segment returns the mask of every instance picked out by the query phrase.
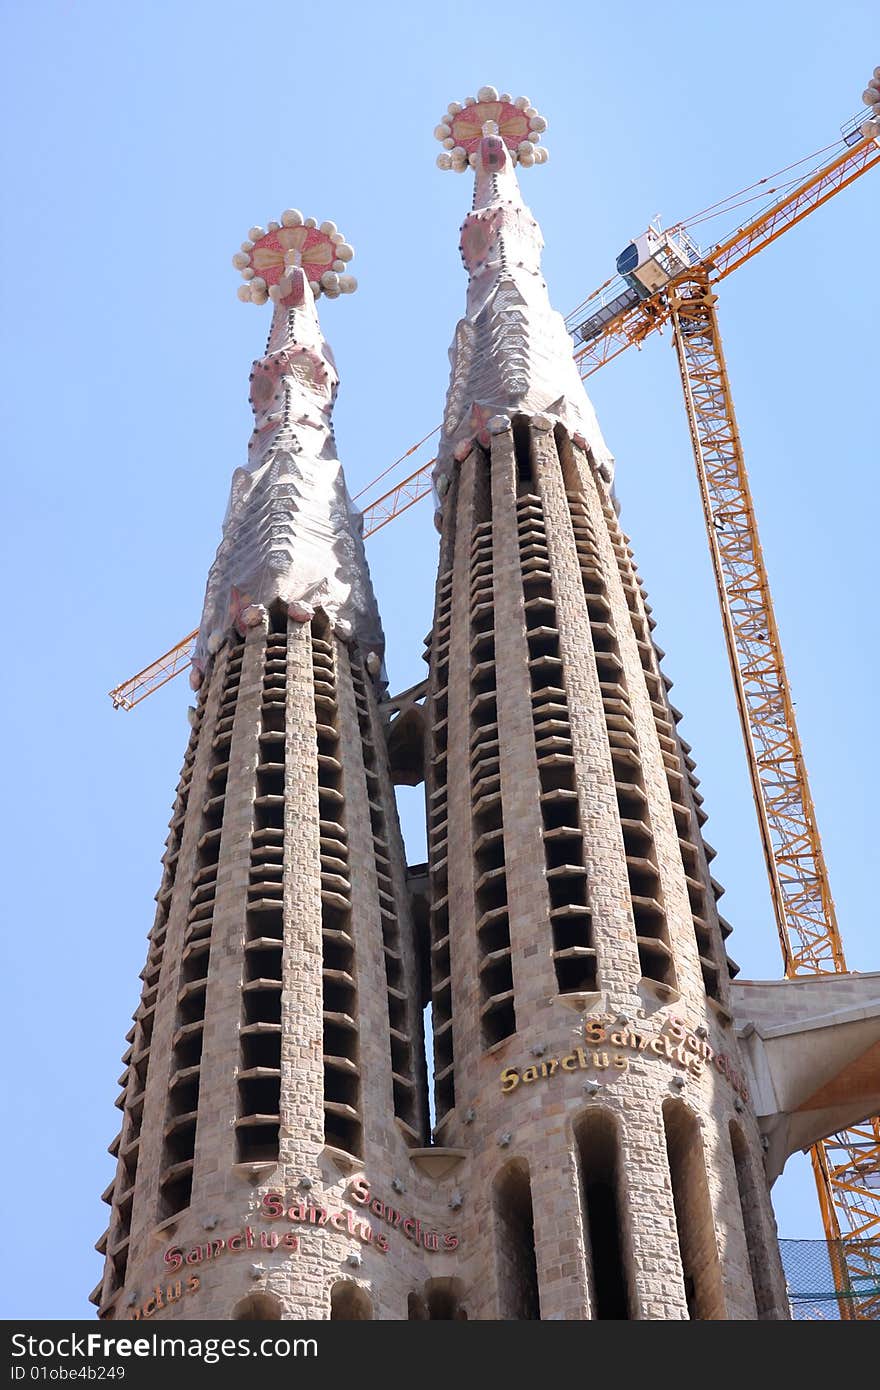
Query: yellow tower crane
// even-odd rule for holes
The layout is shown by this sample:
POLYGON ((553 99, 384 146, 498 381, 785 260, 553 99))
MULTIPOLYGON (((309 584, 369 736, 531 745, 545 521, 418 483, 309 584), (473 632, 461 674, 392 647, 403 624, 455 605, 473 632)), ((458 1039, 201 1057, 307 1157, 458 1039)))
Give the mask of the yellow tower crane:
MULTIPOLYGON (((575 335, 583 344, 575 353, 585 378, 632 344, 639 344, 668 321, 672 328, 728 654, 786 976, 842 972, 846 965, 778 631, 718 325, 716 284, 880 161, 880 121, 853 124, 839 151, 708 252, 701 254, 685 228, 650 229, 618 257, 619 277, 586 301, 575 335)), ((880 1119, 875 1116, 814 1146, 811 1155, 842 1319, 875 1319, 880 1314, 880 1119)))
MULTIPOLYGON (((839 142, 782 170, 776 179, 809 163, 811 167, 772 189, 766 179, 705 211, 710 216, 776 194, 772 202, 707 251, 700 251, 691 233, 704 214, 666 230, 654 225, 620 254, 617 273, 567 317, 581 374, 585 379, 634 344, 638 346, 667 323, 672 328, 726 642, 786 976, 842 972, 846 966, 776 622, 719 331, 714 286, 880 162, 880 121, 865 113, 845 126, 839 142)), ((810 1151, 842 1319, 880 1318, 880 1118, 874 1117, 824 1140, 810 1151)), ((116 708, 130 709, 187 667, 196 631, 109 694, 116 708)), ((432 459, 364 508, 364 536, 371 535, 431 492, 432 459)), ((363 496, 437 432, 433 430, 358 495, 363 496)), ((872 81, 880 117, 880 68, 872 81)))

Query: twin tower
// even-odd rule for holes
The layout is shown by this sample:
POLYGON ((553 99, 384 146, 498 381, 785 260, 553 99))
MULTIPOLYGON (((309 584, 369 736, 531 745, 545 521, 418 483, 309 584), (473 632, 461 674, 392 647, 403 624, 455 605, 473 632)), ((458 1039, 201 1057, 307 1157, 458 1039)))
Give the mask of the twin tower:
POLYGON ((242 298, 275 305, 267 349, 251 373, 255 423, 246 466, 235 471, 221 545, 210 573, 191 681, 197 693, 123 1078, 102 1280, 92 1297, 103 1319, 744 1319, 788 1317, 750 1061, 737 1039, 737 999, 694 769, 652 638, 653 618, 612 497, 612 463, 540 271, 541 232, 521 197, 514 166, 543 162, 542 119, 529 104, 485 88, 443 117, 441 167, 474 170, 475 196, 460 237, 468 284, 466 313, 457 326, 436 477, 440 553, 426 690, 404 707, 386 698, 382 632, 358 522, 336 453, 331 417, 338 376, 316 314, 316 299, 353 290, 349 247, 335 227, 289 212, 242 244, 242 298), (407 867, 395 809, 394 782, 425 780, 429 863, 407 867))

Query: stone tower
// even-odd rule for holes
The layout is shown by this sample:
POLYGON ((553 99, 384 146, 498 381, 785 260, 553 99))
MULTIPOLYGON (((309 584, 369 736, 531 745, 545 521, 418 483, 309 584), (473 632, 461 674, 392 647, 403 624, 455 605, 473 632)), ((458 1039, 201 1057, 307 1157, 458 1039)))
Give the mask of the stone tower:
POLYGON ((121 1079, 122 1130, 111 1148, 119 1167, 105 1198, 111 1205, 104 1278, 93 1296, 102 1317, 310 1318, 361 1316, 389 1261, 388 1227, 348 1195, 353 1176, 365 1172, 387 1194, 411 1147, 424 1144, 427 1122, 424 1050, 403 853, 376 696, 383 688, 382 635, 360 533, 337 456, 331 421, 338 374, 318 322, 314 298, 355 288, 344 267, 352 252, 330 222, 317 226, 292 210, 267 230, 253 228, 236 260, 246 277, 240 297, 275 304, 267 351, 250 374, 255 423, 246 467, 235 471, 221 545, 210 573, 192 679, 198 698, 168 839, 140 1000, 121 1079))
POLYGON ((744 1318, 788 1316, 756 1118, 749 1109, 734 1030, 726 924, 719 914, 693 761, 678 734, 645 594, 614 505, 612 461, 580 382, 562 319, 550 307, 540 268, 541 231, 521 198, 513 165, 544 162, 537 139, 545 124, 532 107, 488 89, 449 112, 436 133, 449 150, 437 163, 475 172, 475 202, 462 227, 461 252, 469 277, 466 314, 457 326, 437 474, 441 539, 427 710, 430 924, 437 1142, 469 1151, 470 1218, 462 1242, 481 1277, 469 1282, 468 1315, 480 1318, 744 1318))
POLYGON ((191 682, 197 694, 120 1095, 103 1278, 92 1296, 101 1317, 119 1319, 775 1319, 789 1316, 768 1188, 793 1150, 878 1110, 880 1081, 866 1058, 880 1043, 880 982, 873 976, 734 983, 694 769, 659 663, 651 612, 614 504, 612 462, 540 273, 541 232, 521 198, 514 167, 544 162, 541 116, 488 87, 443 117, 441 167, 474 170, 477 189, 460 241, 469 278, 466 313, 457 327, 436 474, 440 554, 426 696, 386 697, 381 625, 330 422, 338 377, 314 304, 355 288, 339 231, 292 212, 249 235, 237 257, 243 299, 275 304, 269 343, 250 376, 255 423, 247 465, 234 473, 222 540, 210 573, 191 682), (425 768, 429 865, 406 869, 392 783, 419 781, 425 768), (434 1106, 429 1115, 422 1009, 431 1004, 434 1106))

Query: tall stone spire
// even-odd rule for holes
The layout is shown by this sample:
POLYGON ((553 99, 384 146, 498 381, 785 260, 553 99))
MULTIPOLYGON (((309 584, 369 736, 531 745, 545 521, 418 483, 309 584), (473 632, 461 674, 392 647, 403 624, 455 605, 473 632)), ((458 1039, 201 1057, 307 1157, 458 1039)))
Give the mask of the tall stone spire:
POLYGON ((520 197, 513 164, 544 162, 535 146, 544 124, 533 108, 484 88, 437 127, 443 168, 474 168, 477 192, 460 239, 469 279, 466 315, 457 326, 438 478, 443 510, 427 701, 428 908, 434 1059, 435 1143, 466 1152, 462 1240, 473 1274, 462 1290, 470 1319, 786 1318, 784 1284, 762 1165, 763 1149, 735 1030, 736 997, 717 897, 690 747, 679 738, 644 589, 613 504, 610 457, 577 373, 562 319, 550 307, 540 268, 541 233, 520 197), (689 1055, 720 1060, 689 1069, 689 1055), (691 1038, 679 1053, 664 1040, 691 1038))
POLYGON ((98 1248, 107 1258, 93 1296, 103 1319, 289 1319, 406 1316, 407 1293, 427 1280, 450 1198, 409 1174, 410 1156, 424 1145, 429 1121, 417 944, 381 709, 380 627, 357 524, 337 457, 330 419, 338 376, 315 313, 315 298, 355 288, 343 271, 351 253, 331 222, 318 227, 291 211, 266 231, 255 227, 235 261, 245 278, 241 298, 276 305, 268 346, 251 377, 256 424, 247 467, 236 472, 221 545, 209 577, 194 684, 200 686, 170 827, 141 992, 123 1058, 120 1131, 110 1147, 118 1168, 104 1195, 111 1212, 98 1248), (407 1209, 420 1213, 398 1233, 371 1189, 390 1197, 406 1174, 407 1209), (373 1302, 387 1282, 391 1303, 373 1302))
POLYGON ((280 600, 289 605, 291 616, 305 622, 320 608, 345 637, 354 635, 366 650, 382 654, 383 636, 364 551, 360 516, 351 503, 333 435, 332 412, 339 380, 333 354, 322 333, 315 302, 322 293, 333 298, 356 289, 355 278, 343 272, 353 253, 332 222, 317 223, 290 209, 266 229, 254 227, 233 260, 245 279, 238 297, 261 305, 271 298, 275 307, 266 353, 252 368, 249 393, 256 420, 248 449, 248 462, 234 472, 221 542, 209 574, 192 681, 199 685, 208 661, 234 626, 241 630, 261 620, 263 611, 280 600))
POLYGON ((547 123, 523 96, 514 100, 488 86, 462 104, 453 101, 435 133, 446 151, 437 158, 440 168, 463 171, 470 166, 475 174, 474 204, 462 227, 460 249, 469 277, 466 314, 458 323, 450 353, 451 373, 436 474, 441 499, 447 487, 454 462, 466 458, 476 440, 485 447, 490 434, 507 428, 512 415, 546 415, 551 423, 563 423, 576 444, 586 449, 607 482, 612 478, 613 460, 579 376, 562 316, 551 307, 541 269, 542 234, 535 218, 523 202, 514 166, 547 162, 547 151, 538 143, 547 123))

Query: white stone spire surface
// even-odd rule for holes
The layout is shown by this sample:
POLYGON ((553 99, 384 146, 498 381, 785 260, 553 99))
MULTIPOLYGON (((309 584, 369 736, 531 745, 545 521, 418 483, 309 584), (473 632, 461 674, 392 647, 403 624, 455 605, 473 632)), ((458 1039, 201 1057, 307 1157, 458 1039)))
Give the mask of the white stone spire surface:
POLYGON ((523 202, 514 166, 546 162, 547 152, 538 142, 546 123, 523 96, 515 100, 487 86, 461 104, 452 102, 435 134, 447 151, 438 157, 438 167, 464 172, 470 166, 476 176, 473 208, 462 225, 460 249, 469 276, 466 313, 458 323, 450 352, 451 374, 435 476, 441 499, 456 461, 466 458, 475 440, 485 445, 491 432, 507 427, 513 415, 546 415, 549 424, 561 423, 585 447, 604 476, 610 481, 614 462, 580 378, 562 316, 551 307, 541 269, 542 236, 537 221, 523 202))
POLYGON ((314 300, 323 293, 332 299, 357 287, 354 278, 344 272, 353 252, 331 222, 317 224, 293 209, 266 230, 255 226, 233 260, 245 279, 238 297, 261 305, 270 298, 275 306, 266 354, 252 366, 249 394, 255 417, 246 466, 235 470, 220 545, 210 571, 194 660, 193 683, 198 685, 208 662, 233 627, 244 628, 260 622, 269 605, 286 602, 292 617, 306 622, 321 608, 343 637, 353 636, 381 660, 383 636, 364 551, 361 516, 352 504, 336 449, 331 417, 339 380, 333 354, 322 333, 314 300))

